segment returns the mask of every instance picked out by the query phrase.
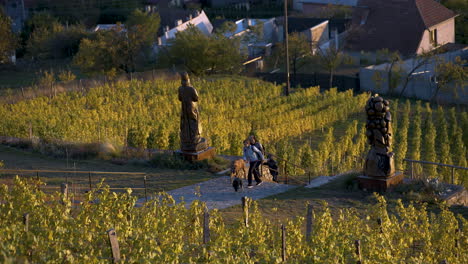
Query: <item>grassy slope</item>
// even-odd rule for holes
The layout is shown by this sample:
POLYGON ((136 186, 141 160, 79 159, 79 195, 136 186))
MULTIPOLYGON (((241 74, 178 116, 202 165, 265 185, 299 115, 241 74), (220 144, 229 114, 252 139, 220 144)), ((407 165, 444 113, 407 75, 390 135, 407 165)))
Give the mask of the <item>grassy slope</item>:
MULTIPOLYGON (((347 208, 354 208, 362 217, 366 216, 366 211, 370 206, 376 202, 372 193, 360 191, 352 188, 348 189, 349 180, 352 175, 333 181, 319 188, 314 188, 310 189, 302 187, 297 188, 284 193, 268 197, 257 201, 260 210, 264 216, 280 223, 288 219, 301 216, 305 218, 308 202, 312 205, 315 211, 320 209, 326 201, 334 216, 339 210, 347 208)), ((242 218, 242 207, 240 205, 221 210, 225 220, 230 223, 242 218)), ((389 211, 394 213, 397 200, 402 199, 406 205, 410 203, 403 195, 395 192, 385 194, 388 204, 389 211)), ((458 206, 454 206, 450 209, 456 214, 460 214, 468 219, 468 208, 458 206)), ((430 211, 438 212, 440 206, 436 204, 430 204, 428 207, 430 211)))
MULTIPOLYGON (((77 171, 143 172, 147 173, 147 183, 150 193, 161 191, 166 191, 210 179, 215 176, 207 171, 174 170, 158 169, 145 166, 131 165, 117 165, 106 161, 96 160, 86 160, 68 161, 64 159, 56 159, 29 152, 19 150, 4 146, 0 146, 0 158, 5 164, 4 168, 13 169, 21 169, 62 170, 68 170, 73 171, 74 164, 77 171)), ((92 175, 93 184, 98 182, 104 177, 107 183, 112 187, 126 187, 143 188, 144 184, 142 176, 118 175, 92 175)), ((40 176, 42 180, 50 185, 59 186, 61 183, 66 181, 65 174, 51 173, 41 173, 40 176)), ((85 188, 89 187, 87 174, 78 174, 75 176, 69 173, 69 181, 85 188)), ((13 175, 1 175, 1 179, 11 179, 13 175)), ((136 191, 136 195, 143 196, 142 191, 136 191)), ((25 176, 36 176, 30 174, 25 176)))

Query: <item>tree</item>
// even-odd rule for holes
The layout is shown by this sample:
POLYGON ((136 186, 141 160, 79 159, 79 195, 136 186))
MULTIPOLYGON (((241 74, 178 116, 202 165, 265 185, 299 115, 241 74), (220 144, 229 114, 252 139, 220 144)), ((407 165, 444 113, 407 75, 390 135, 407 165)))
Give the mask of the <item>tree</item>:
POLYGON ((160 23, 160 19, 159 14, 150 12, 143 12, 137 9, 129 16, 129 17, 125 25, 127 32, 126 34, 127 48, 126 56, 128 60, 127 65, 131 67, 130 71, 135 71, 135 60, 138 55, 145 53, 146 49, 150 49, 156 41, 157 34, 159 27, 160 23))
POLYGON ((333 84, 333 79, 336 69, 343 65, 351 63, 351 57, 342 52, 340 49, 336 49, 335 47, 329 46, 327 49, 318 48, 318 52, 316 57, 320 66, 327 71, 328 71, 330 76, 329 81, 329 88, 332 88, 333 84))
POLYGON ((182 65, 189 71, 197 75, 228 72, 239 72, 243 57, 240 51, 240 42, 239 38, 229 38, 218 32, 210 36, 206 36, 197 28, 190 25, 187 29, 176 34, 176 38, 171 40, 171 44, 168 50, 168 54, 172 63, 182 65))
POLYGON ((458 56, 457 56, 454 62, 449 61, 447 62, 443 61, 437 64, 435 69, 437 81, 437 87, 432 98, 434 100, 437 96, 440 90, 448 92, 454 95, 455 98, 458 97, 458 88, 463 88, 462 93, 465 94, 466 88, 466 83, 468 80, 468 70, 465 69, 463 65, 467 62, 463 60, 458 56))
MULTIPOLYGON (((312 47, 310 43, 307 39, 305 35, 297 32, 293 32, 295 33, 290 34, 288 39, 289 57, 289 62, 293 72, 293 80, 296 81, 297 71, 306 65, 311 62, 312 55, 312 47)), ((285 49, 284 45, 277 45, 275 53, 272 57, 275 61, 275 65, 278 63, 284 64, 285 53, 285 49)))
POLYGON ((30 19, 26 23, 25 29, 22 35, 23 39, 26 43, 26 50, 29 55, 36 59, 61 58, 71 57, 77 53, 79 45, 82 39, 88 35, 87 31, 83 25, 74 25, 65 27, 59 22, 57 18, 45 12, 41 12, 36 14, 30 19))
POLYGON ((414 58, 412 60, 412 65, 411 70, 409 70, 405 76, 405 80, 401 91, 399 97, 401 97, 404 93, 409 82, 414 76, 413 74, 419 69, 428 64, 433 60, 435 53, 436 52, 425 52, 425 53, 418 55, 414 58))
POLYGON ((465 0, 442 0, 440 3, 459 14, 455 19, 455 35, 456 43, 468 44, 468 2, 465 0))
POLYGON ((401 65, 403 61, 398 51, 392 52, 387 49, 383 49, 377 52, 379 57, 385 62, 387 62, 385 69, 387 73, 387 80, 389 91, 389 93, 393 93, 394 91, 398 86, 400 82, 401 76, 402 78, 402 72, 401 65))
POLYGON ((127 61, 122 51, 126 49, 123 45, 127 44, 123 41, 122 42, 121 27, 115 30, 103 31, 98 32, 95 36, 95 39, 86 38, 81 41, 77 55, 74 58, 74 63, 85 73, 90 75, 105 74, 111 73, 117 71, 121 71, 127 68, 125 65, 126 61, 127 61))
POLYGON ((83 39, 80 45, 78 54, 74 57, 74 63, 80 67, 86 74, 105 74, 116 71, 134 72, 136 68, 138 56, 147 54, 150 50, 149 49, 155 41, 160 19, 158 14, 150 13, 145 13, 137 10, 128 18, 126 27, 117 23, 117 27, 111 30, 103 31, 98 31, 93 38, 89 38, 83 39))
POLYGON ((107 24, 113 24, 119 21, 125 21, 136 8, 143 8, 143 1, 139 0, 127 0, 123 1, 107 0, 69 0, 65 1, 61 0, 44 0, 40 1, 30 1, 35 3, 29 4, 37 11, 46 11, 52 14, 63 22, 67 22, 71 24, 82 23, 89 27, 98 24, 96 23, 107 24))
POLYGON ((9 62, 10 58, 14 52, 17 45, 17 39, 16 35, 12 32, 11 23, 11 19, 4 13, 2 8, 0 6, 0 64, 4 63, 9 62))

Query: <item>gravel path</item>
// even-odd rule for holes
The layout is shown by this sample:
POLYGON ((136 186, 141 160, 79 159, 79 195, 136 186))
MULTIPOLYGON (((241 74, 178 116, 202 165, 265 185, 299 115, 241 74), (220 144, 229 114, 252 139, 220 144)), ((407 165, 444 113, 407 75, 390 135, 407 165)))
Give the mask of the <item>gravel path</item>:
MULTIPOLYGON (((221 209, 233 206, 241 203, 241 197, 246 196, 255 200, 287 191, 296 187, 291 185, 280 184, 272 182, 264 182, 259 186, 255 186, 251 189, 246 188, 247 184, 246 180, 243 181, 244 187, 243 191, 235 192, 230 182, 230 176, 223 176, 218 178, 173 190, 167 192, 178 202, 180 202, 182 197, 188 206, 195 200, 199 200, 205 202, 209 209, 221 209)), ((142 203, 146 200, 142 198, 137 201, 137 203, 142 203)))

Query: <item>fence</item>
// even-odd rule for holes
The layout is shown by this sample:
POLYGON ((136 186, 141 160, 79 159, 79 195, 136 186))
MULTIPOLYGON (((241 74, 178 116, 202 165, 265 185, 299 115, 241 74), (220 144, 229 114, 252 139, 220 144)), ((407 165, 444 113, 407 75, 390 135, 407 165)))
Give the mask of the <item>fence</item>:
MULTIPOLYGON (((329 80, 330 76, 329 74, 321 73, 307 74, 299 73, 295 76, 291 73, 290 81, 292 87, 297 86, 305 87, 320 86, 322 90, 329 89, 329 80)), ((338 91, 343 91, 351 89, 355 91, 360 91, 360 81, 359 77, 355 76, 341 75, 334 75, 333 78, 332 87, 337 87, 338 91)), ((260 78, 266 81, 280 83, 285 83, 285 73, 255 73, 256 77, 260 78)))
MULTIPOLYGON (((77 198, 82 194, 93 189, 103 178, 102 176, 115 176, 106 183, 115 185, 113 187, 109 187, 110 190, 118 191, 122 191, 130 188, 134 191, 138 191, 141 196, 147 197, 149 187, 147 181, 148 173, 136 172, 114 172, 92 171, 77 171, 55 170, 33 170, 11 169, 0 169, 0 175, 15 175, 30 176, 30 178, 36 180, 37 187, 45 192, 52 192, 61 189, 63 193, 65 188, 67 193, 74 193, 74 197, 77 198), (120 184, 116 181, 123 181, 115 177, 116 175, 125 176, 124 186, 120 184), (52 177, 53 174, 66 175, 63 177, 52 177), (41 185, 40 183, 44 183, 46 185, 41 185), (127 185, 133 185, 131 187, 127 185)), ((5 177, 1 177, 1 182, 7 184, 11 184, 11 178, 5 177)))
MULTIPOLYGON (((463 170, 468 170, 468 168, 459 166, 452 165, 433 162, 416 160, 406 159, 402 160, 410 164, 410 177, 411 179, 422 178, 426 179, 431 176, 436 176, 434 175, 430 175, 418 173, 416 172, 417 168, 413 165, 414 163, 427 165, 436 166, 440 166, 444 167, 451 168, 451 178, 450 183, 453 184, 464 184, 466 181, 466 173, 464 173, 460 174, 461 182, 459 178, 457 182, 455 179, 455 171, 456 169, 463 170)), ((440 179, 444 180, 443 177, 440 179)))
MULTIPOLYGON (((279 156, 273 153, 267 153, 276 157, 277 161, 283 162, 283 166, 278 168, 277 173, 278 171, 278 182, 282 182, 286 184, 301 185, 306 185, 310 184, 312 179, 317 178, 315 177, 319 176, 312 172, 309 168, 305 168, 279 156), (287 169, 291 166, 304 171, 304 174, 294 175, 290 175, 287 169)), ((353 157, 356 170, 362 168, 363 162, 362 164, 363 158, 358 156, 353 157)), ((332 171, 333 173, 333 168, 332 171)))

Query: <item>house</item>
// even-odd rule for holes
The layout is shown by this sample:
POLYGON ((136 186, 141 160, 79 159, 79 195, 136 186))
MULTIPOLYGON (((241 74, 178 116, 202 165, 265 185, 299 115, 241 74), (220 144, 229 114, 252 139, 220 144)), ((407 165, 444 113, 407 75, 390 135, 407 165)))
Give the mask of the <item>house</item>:
MULTIPOLYGON (((293 17, 288 17, 288 35, 295 32, 303 34, 306 38, 310 45, 312 52, 315 52, 317 45, 321 46, 325 43, 328 43, 330 39, 334 38, 334 35, 331 35, 330 28, 330 20, 322 18, 315 18, 293 17)), ((277 17, 277 24, 279 24, 279 41, 282 42, 284 41, 283 24, 284 26, 284 17, 277 17)), ((339 27, 335 27, 333 31, 337 31, 339 27)))
POLYGON ((158 39, 158 46, 165 46, 169 44, 169 40, 175 38, 177 33, 185 30, 191 25, 197 27, 202 33, 206 35, 210 35, 213 31, 213 27, 210 21, 203 10, 201 12, 197 11, 193 14, 195 15, 189 14, 184 21, 184 19, 178 19, 174 20, 172 27, 166 23, 161 23, 162 29, 162 33, 158 39))
POLYGON ((311 45, 314 44, 321 44, 328 41, 330 37, 329 26, 329 20, 326 19, 316 18, 288 17, 288 33, 290 34, 296 32, 304 34, 311 45))
POLYGON ((217 19, 213 21, 215 29, 221 27, 224 23, 229 21, 235 24, 236 28, 233 32, 228 32, 224 34, 227 38, 236 37, 241 37, 241 50, 248 50, 248 57, 251 58, 262 56, 269 56, 271 52, 271 48, 275 42, 279 41, 278 30, 275 18, 265 19, 255 19, 245 18, 232 21, 224 19, 217 19), (253 27, 260 27, 260 35, 255 35, 251 34, 253 27))
POLYGON ((359 57, 359 53, 368 52, 372 53, 382 49, 387 49, 390 51, 397 51, 404 56, 410 56, 427 52, 447 43, 455 43, 455 18, 457 14, 433 0, 359 0, 358 5, 363 8, 357 10, 353 17, 353 30, 346 41, 345 49, 359 57))

